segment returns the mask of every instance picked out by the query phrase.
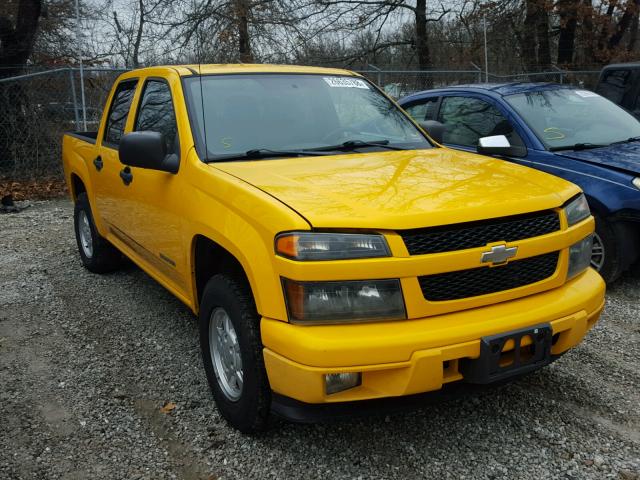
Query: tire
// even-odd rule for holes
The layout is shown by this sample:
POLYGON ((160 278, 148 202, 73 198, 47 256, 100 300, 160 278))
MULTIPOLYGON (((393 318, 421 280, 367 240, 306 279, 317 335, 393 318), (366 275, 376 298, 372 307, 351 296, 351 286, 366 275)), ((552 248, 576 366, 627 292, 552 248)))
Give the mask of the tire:
POLYGON ((612 283, 619 278, 625 268, 622 256, 622 250, 619 238, 613 225, 599 215, 594 215, 596 222, 596 226, 594 238, 594 248, 592 258, 591 266, 599 272, 607 284, 612 283))
POLYGON ((86 193, 82 193, 77 196, 74 211, 74 223, 76 239, 79 252, 84 267, 88 270, 94 273, 105 273, 113 271, 120 267, 122 260, 121 254, 105 239, 98 233, 93 218, 89 201, 86 193))
POLYGON ((203 293, 199 317, 200 342, 204 366, 207 378, 219 411, 229 424, 243 433, 253 433, 265 430, 268 425, 271 402, 271 392, 265 368, 259 326, 259 318, 250 289, 246 281, 238 276, 220 274, 212 277, 206 285, 203 293), (238 382, 237 371, 241 373, 242 382, 238 382), (221 351, 232 352, 227 355, 221 351))

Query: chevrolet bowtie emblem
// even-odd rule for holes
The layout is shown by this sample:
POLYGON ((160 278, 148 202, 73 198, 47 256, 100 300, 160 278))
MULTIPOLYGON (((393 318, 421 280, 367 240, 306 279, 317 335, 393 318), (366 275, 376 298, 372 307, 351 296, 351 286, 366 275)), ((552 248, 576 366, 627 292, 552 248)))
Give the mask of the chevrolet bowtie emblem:
POLYGON ((491 263, 494 265, 498 265, 506 263, 510 259, 516 256, 518 247, 513 247, 509 248, 505 245, 499 245, 497 246, 493 246, 490 251, 482 253, 481 258, 481 263, 491 263))

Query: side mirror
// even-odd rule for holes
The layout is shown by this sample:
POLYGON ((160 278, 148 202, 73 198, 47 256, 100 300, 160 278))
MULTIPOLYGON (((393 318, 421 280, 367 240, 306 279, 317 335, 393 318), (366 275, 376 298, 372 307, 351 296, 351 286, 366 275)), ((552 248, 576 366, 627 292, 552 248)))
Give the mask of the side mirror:
POLYGON ((490 155, 517 156, 525 156, 527 152, 526 147, 512 146, 505 135, 497 135, 480 138, 478 142, 477 151, 479 154, 490 155))
POLYGON ((427 121, 419 122, 420 127, 435 141, 440 144, 444 143, 443 142, 444 134, 446 129, 445 125, 439 122, 432 120, 427 121))
POLYGON ((122 164, 130 166, 149 169, 163 171, 170 173, 177 173, 179 166, 179 160, 177 155, 167 153, 165 138, 162 133, 150 131, 139 131, 126 134, 121 140, 119 146, 119 157, 122 164))

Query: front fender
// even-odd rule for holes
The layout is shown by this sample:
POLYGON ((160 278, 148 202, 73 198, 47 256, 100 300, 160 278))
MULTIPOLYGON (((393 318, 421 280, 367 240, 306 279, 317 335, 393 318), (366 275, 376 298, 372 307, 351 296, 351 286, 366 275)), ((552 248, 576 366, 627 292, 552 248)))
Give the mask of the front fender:
MULTIPOLYGON (((249 281, 259 314, 270 318, 286 320, 287 316, 279 275, 276 269, 274 249, 274 238, 277 233, 288 230, 309 230, 310 226, 304 219, 276 199, 243 181, 196 160, 184 172, 191 186, 186 215, 189 219, 187 234, 191 240, 188 244, 190 249, 188 253, 192 266, 191 271, 195 272, 193 240, 197 235, 201 235, 215 242, 234 256, 242 266, 249 281)), ((198 305, 195 276, 192 272, 193 305, 198 305)))
POLYGON ((611 169, 558 156, 550 152, 531 151, 525 159, 514 159, 515 162, 550 173, 577 184, 586 195, 592 210, 604 217, 612 216, 623 210, 634 210, 640 212, 640 191, 631 183, 633 178, 631 175, 611 169))

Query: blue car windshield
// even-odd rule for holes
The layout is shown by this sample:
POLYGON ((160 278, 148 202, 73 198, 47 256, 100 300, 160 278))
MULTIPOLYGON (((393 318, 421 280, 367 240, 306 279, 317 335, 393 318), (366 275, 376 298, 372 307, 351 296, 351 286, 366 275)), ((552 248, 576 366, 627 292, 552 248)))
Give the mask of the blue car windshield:
POLYGON ((549 150, 571 149, 577 145, 605 146, 640 136, 640 122, 620 107, 597 94, 590 91, 578 89, 555 89, 510 95, 505 98, 549 150))
POLYGON ((398 107, 367 81, 358 77, 310 74, 269 74, 206 75, 186 78, 184 82, 190 116, 195 135, 200 144, 198 151, 209 160, 221 160, 256 149, 267 149, 271 151, 288 151, 311 150, 351 142, 377 143, 384 146, 369 145, 364 148, 380 148, 422 149, 431 148, 431 144, 398 107))

